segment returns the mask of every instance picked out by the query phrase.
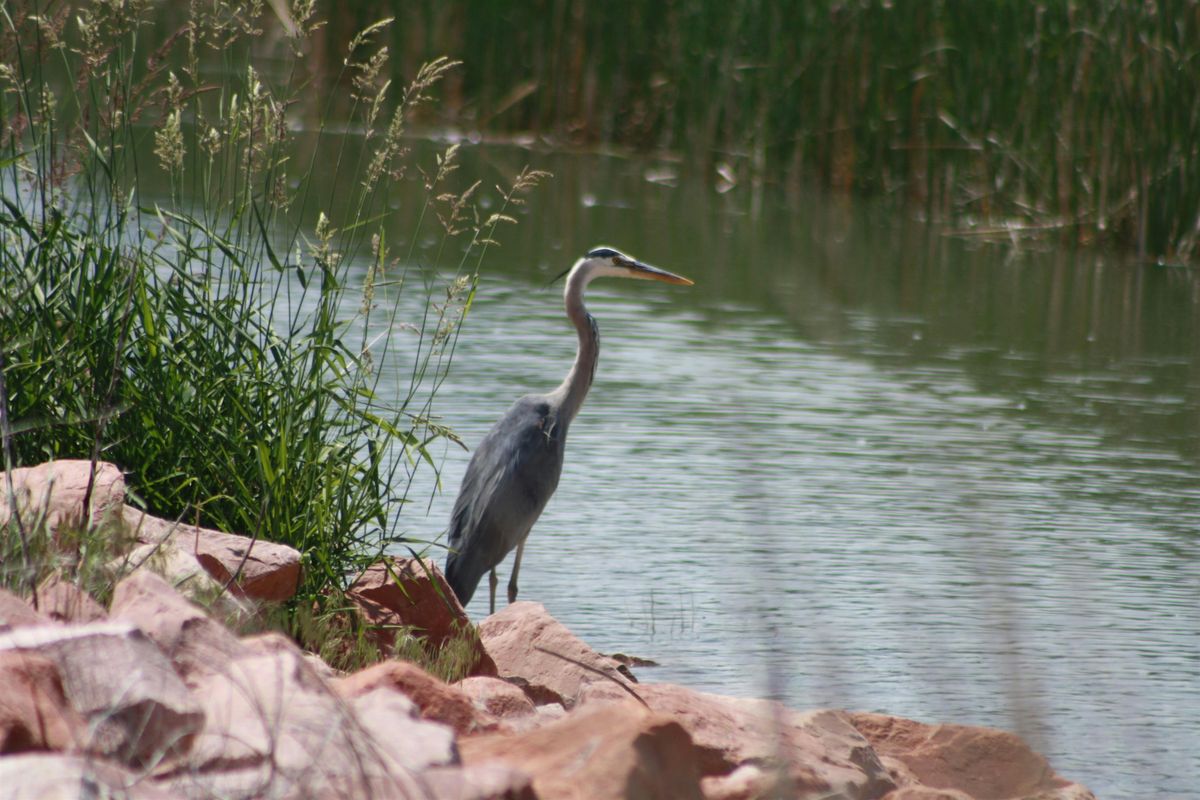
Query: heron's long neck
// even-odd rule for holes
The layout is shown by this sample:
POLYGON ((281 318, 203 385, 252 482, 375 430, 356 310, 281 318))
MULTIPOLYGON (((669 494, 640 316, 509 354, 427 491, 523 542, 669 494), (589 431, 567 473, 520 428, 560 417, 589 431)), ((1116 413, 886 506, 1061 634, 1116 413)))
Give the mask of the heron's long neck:
POLYGON ((574 417, 583 403, 593 380, 599 352, 599 335, 595 320, 588 312, 583 302, 583 294, 588 278, 586 274, 576 271, 570 275, 565 293, 565 303, 567 316, 575 326, 578 337, 578 349, 572 368, 563 382, 553 393, 561 399, 560 418, 569 421, 574 417))

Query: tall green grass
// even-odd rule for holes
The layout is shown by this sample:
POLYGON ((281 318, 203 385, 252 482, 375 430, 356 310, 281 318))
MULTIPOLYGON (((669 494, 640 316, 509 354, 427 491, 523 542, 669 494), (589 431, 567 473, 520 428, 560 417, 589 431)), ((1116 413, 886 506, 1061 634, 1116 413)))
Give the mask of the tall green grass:
MULTIPOLYGON (((293 545, 305 555, 303 601, 342 587, 355 568, 405 537, 395 519, 415 470, 436 468, 430 444, 453 436, 432 414, 437 388, 449 370, 459 323, 470 305, 482 259, 510 205, 540 177, 528 170, 495 196, 492 214, 475 208, 476 186, 456 186, 453 146, 430 164, 413 163, 406 128, 455 64, 439 58, 420 66, 406 85, 389 80, 381 37, 386 21, 361 30, 338 54, 340 90, 313 104, 314 78, 307 68, 313 32, 323 25, 311 2, 295 1, 283 20, 263 15, 262 3, 192 2, 189 13, 165 29, 158 5, 136 0, 95 0, 75 5, 31 0, 0 5, 0 362, 9 430, 4 432, 5 469, 65 456, 111 460, 129 471, 128 485, 152 512, 293 545), (325 132, 331 118, 322 111, 304 148, 297 145, 292 107, 320 107, 343 91, 350 97, 347 113, 357 144, 325 132), (388 186, 420 167, 426 192, 420 207, 392 208, 388 186), (409 376, 397 392, 382 393, 379 366, 385 363, 409 376), (434 237, 433 251, 416 253, 415 242, 434 237)), ((1 560, 8 584, 24 585, 18 572, 31 570, 10 527, 1 560)))
MULTIPOLYGON (((768 0, 716 0, 501 3, 459 2, 404 5, 390 39, 398 63, 417 63, 431 52, 471 55, 451 98, 462 122, 494 130, 535 131, 562 142, 607 143, 676 150, 702 170, 724 163, 744 181, 822 181, 826 186, 903 198, 929 217, 1007 234, 1015 227, 1060 230, 1078 240, 1108 239, 1134 248, 1145 257, 1196 258, 1200 241, 1200 1, 1168 0, 1157 3, 877 0, 776 3, 768 0)), ((350 2, 360 15, 372 4, 350 2)))

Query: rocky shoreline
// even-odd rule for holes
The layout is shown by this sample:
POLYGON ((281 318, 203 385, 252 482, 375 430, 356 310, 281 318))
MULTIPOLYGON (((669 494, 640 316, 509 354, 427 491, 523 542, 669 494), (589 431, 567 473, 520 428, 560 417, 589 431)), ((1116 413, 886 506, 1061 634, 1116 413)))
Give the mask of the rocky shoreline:
MULTIPOLYGON (((300 554, 285 546, 161 520, 127 506, 122 472, 112 464, 59 461, 11 473, 22 515, 43 514, 50 533, 68 522, 115 522, 128 537, 128 553, 107 609, 70 582, 50 577, 25 597, 0 589, 0 798, 108 796, 134 798, 422 798, 476 800, 495 798, 703 798, 707 800, 766 798, 846 798, 850 800, 1095 800, 1090 790, 1059 776, 1016 735, 993 729, 923 723, 886 715, 826 709, 801 712, 768 701, 715 695, 668 683, 640 683, 624 661, 597 653, 536 603, 518 602, 479 622, 468 677, 450 685, 407 660, 389 659, 351 673, 340 673, 278 632, 240 637, 219 620, 290 598, 300 576, 300 554), (193 600, 221 598, 207 610, 193 600)), ((347 593, 385 651, 398 628, 418 629, 434 646, 472 628, 432 562, 400 559, 371 566, 347 593)), ((0 472, 0 526, 11 517, 6 476, 0 472)))

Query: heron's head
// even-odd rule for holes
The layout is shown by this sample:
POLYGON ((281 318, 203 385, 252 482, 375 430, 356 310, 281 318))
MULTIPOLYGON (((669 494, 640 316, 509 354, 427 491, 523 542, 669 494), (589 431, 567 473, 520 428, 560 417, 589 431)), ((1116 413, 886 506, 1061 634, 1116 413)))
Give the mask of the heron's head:
POLYGON ((571 268, 568 283, 580 281, 584 284, 597 277, 618 277, 660 281, 682 285, 692 285, 693 281, 684 277, 641 262, 611 247, 598 247, 591 250, 571 268))

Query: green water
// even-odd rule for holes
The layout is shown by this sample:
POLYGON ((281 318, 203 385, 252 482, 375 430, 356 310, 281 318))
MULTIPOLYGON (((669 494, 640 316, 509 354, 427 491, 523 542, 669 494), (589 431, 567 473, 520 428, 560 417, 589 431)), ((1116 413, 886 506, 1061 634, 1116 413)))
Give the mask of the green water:
MULTIPOLYGON (((560 488, 531 534, 521 570, 521 597, 539 602, 600 651, 633 653, 661 663, 639 675, 723 693, 778 696, 794 706, 870 709, 926 720, 991 725, 1020 732, 1062 772, 1106 797, 1185 797, 1200 769, 1200 719, 1195 714, 1200 661, 1200 273, 1036 241, 993 242, 941 235, 904 210, 819 194, 737 184, 722 193, 674 163, 463 141, 461 187, 480 179, 483 210, 524 164, 553 171, 491 253, 434 411, 473 447, 516 396, 555 387, 570 366, 575 344, 553 278, 590 247, 606 243, 696 280, 695 287, 597 280, 587 298, 603 337, 596 383, 571 431, 560 488)), ((396 527, 420 540, 442 536, 469 453, 447 444, 439 494, 430 471, 419 471, 396 527)), ((391 333, 396 361, 380 363, 385 397, 409 381, 411 332, 399 325, 391 333)), ((420 207, 419 174, 392 188, 395 207, 420 207)), ((417 265, 432 263, 441 238, 433 231, 415 244, 417 265)), ((416 160, 428 163, 443 142, 414 142, 416 160)), ((397 253, 407 250, 406 230, 388 232, 397 253)), ((468 609, 477 619, 486 613, 486 591, 468 609)), ((406 313, 419 316, 419 291, 406 313)))
MULTIPOLYGON (((551 278, 592 245, 610 244, 696 280, 695 288, 599 280, 588 296, 603 339, 596 384, 573 428, 560 489, 531 535, 522 568, 522 598, 537 600, 600 650, 636 653, 662 663, 641 679, 678 681, 718 692, 779 695, 797 707, 847 707, 1017 730, 1059 769, 1106 797, 1134 796, 1152 782, 1159 796, 1182 796, 1200 769, 1200 723, 1193 713, 1200 670, 1200 276, 1187 270, 1130 264, 1111 254, 1065 250, 1048 243, 994 244, 941 236, 898 211, 814 194, 792 196, 741 186, 719 195, 701 181, 666 180, 671 164, 490 146, 468 154, 464 171, 490 185, 527 162, 556 172, 493 254, 439 401, 442 416, 473 446, 515 396, 556 386, 570 364, 575 344, 551 278)), ((401 516, 401 527, 420 537, 443 532, 469 453, 446 448, 445 493, 401 516)), ((487 613, 485 592, 468 609, 477 617, 487 613)))

